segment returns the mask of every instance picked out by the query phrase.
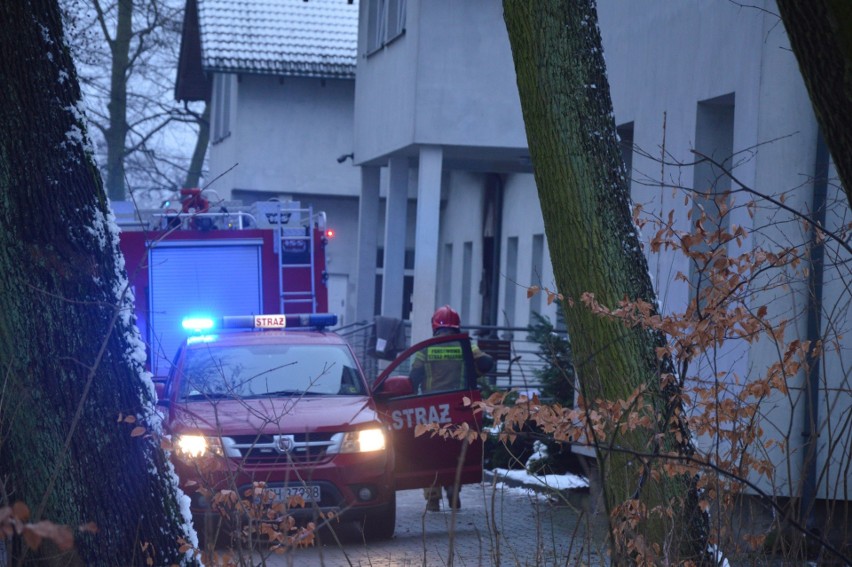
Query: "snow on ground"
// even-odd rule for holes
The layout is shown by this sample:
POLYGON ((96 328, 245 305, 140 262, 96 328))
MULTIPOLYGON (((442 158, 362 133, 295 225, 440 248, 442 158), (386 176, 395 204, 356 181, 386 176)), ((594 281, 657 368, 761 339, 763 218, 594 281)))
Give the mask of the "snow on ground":
POLYGON ((586 478, 576 475, 571 474, 555 475, 534 475, 525 470, 513 470, 496 468, 491 471, 500 480, 508 481, 507 484, 525 486, 523 487, 554 490, 563 490, 588 488, 589 484, 586 478))

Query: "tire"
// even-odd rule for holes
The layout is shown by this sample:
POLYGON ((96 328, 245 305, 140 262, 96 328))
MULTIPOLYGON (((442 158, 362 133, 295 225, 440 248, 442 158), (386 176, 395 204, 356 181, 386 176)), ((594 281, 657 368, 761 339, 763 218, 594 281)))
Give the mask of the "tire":
POLYGON ((371 541, 375 541, 391 539, 395 533, 396 515, 396 494, 394 491, 390 502, 381 510, 368 515, 363 519, 362 529, 365 540, 371 541))

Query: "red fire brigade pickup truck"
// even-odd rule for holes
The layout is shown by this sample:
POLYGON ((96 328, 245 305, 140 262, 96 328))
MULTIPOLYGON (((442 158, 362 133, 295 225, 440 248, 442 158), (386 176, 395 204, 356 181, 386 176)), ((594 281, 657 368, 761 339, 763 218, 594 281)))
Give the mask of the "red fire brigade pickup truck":
POLYGON ((473 430, 479 428, 478 417, 463 399, 480 400, 469 337, 463 334, 431 338, 404 351, 371 385, 367 382, 348 343, 325 328, 336 324, 336 316, 323 314, 299 315, 286 314, 222 318, 217 325, 210 319, 187 320, 183 325, 193 332, 178 351, 168 378, 157 386, 174 447, 173 458, 181 484, 191 498, 197 529, 201 518, 207 535, 220 516, 211 506, 210 495, 222 489, 242 496, 258 482, 283 502, 303 499, 305 507, 291 506, 287 513, 296 518, 308 518, 319 524, 330 515, 362 523, 365 536, 377 539, 394 535, 397 490, 431 486, 452 486, 458 477, 460 484, 480 482, 482 471, 481 443, 476 442, 464 450, 461 441, 414 435, 416 425, 428 423, 467 423, 473 430), (415 376, 430 348, 458 364, 459 379, 455 387, 438 391, 422 391, 415 376), (218 466, 201 466, 212 459, 218 466))

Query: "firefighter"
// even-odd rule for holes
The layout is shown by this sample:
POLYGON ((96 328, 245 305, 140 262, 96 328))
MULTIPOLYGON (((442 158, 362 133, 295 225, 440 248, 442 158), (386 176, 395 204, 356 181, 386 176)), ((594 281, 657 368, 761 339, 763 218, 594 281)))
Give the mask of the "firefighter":
MULTIPOLYGON (((466 387, 463 355, 460 347, 451 345, 435 345, 417 353, 411 367, 410 376, 415 392, 444 391, 458 390, 466 387)), ((434 336, 440 336, 460 333, 460 315, 451 307, 445 304, 434 312, 431 322, 434 336)), ((424 489, 424 496, 427 501, 427 511, 440 511, 441 487, 434 486, 424 489)), ((476 345, 472 344, 472 350, 478 372, 487 371, 494 364, 490 356, 480 351, 476 345)), ((460 486, 454 492, 452 486, 445 486, 448 502, 453 508, 460 509, 460 486)))

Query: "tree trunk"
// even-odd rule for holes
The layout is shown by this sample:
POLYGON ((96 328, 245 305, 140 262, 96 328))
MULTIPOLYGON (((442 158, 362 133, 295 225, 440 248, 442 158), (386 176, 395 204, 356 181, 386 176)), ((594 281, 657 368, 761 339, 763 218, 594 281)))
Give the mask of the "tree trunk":
MULTIPOLYGON (((675 381, 662 388, 661 376, 675 374, 671 359, 658 360, 655 349, 666 344, 663 335, 624 325, 596 315, 579 300, 584 293, 591 292, 599 303, 612 309, 624 298, 657 304, 638 233, 631 216, 628 180, 618 144, 594 0, 504 0, 504 14, 512 49, 529 147, 557 286, 566 299, 564 306, 582 396, 593 406, 596 400, 625 400, 639 387, 648 387, 655 427, 630 431, 620 423, 607 431, 606 440, 595 446, 607 508, 611 513, 624 502, 637 500, 649 510, 660 504, 672 504, 675 513, 673 520, 647 516, 638 534, 648 545, 659 544, 660 550, 650 549, 651 556, 682 553, 681 557, 694 556, 703 549, 704 518, 690 500, 690 483, 681 477, 652 479, 644 462, 631 454, 651 454, 676 450, 681 454, 692 454, 678 393, 680 389, 675 381), (666 549, 669 536, 675 541, 671 549, 666 549)), ((617 563, 631 561, 630 553, 616 542, 613 551, 617 563)), ((609 518, 613 534, 618 528, 619 516, 609 518)))
POLYGON ((852 207, 852 4, 847 0, 777 0, 778 8, 795 54, 820 126, 848 199, 848 204, 852 207))
POLYGON ((199 187, 205 157, 209 143, 210 121, 210 102, 205 102, 203 113, 198 119, 199 130, 194 151, 184 183, 183 187, 188 188, 192 188, 199 187))
POLYGON ((94 521, 99 531, 75 534, 77 563, 88 565, 128 565, 194 563, 180 551, 179 538, 188 537, 188 501, 177 489, 174 474, 155 436, 130 433, 139 426, 155 427, 152 385, 143 372, 144 350, 132 319, 132 300, 127 293, 126 277, 104 191, 90 152, 79 112, 80 93, 75 69, 65 46, 57 0, 20 0, 0 3, 0 159, 0 360, 3 364, 0 404, 0 473, 9 501, 24 501, 34 513, 34 520, 44 519, 73 527, 94 521))
POLYGON ((130 45, 133 34, 132 24, 133 0, 119 0, 115 37, 110 42, 111 58, 110 101, 108 105, 109 117, 109 125, 106 133, 107 155, 107 185, 109 198, 114 201, 120 201, 126 199, 125 174, 125 147, 128 130, 127 117, 127 83, 130 64, 130 45))

